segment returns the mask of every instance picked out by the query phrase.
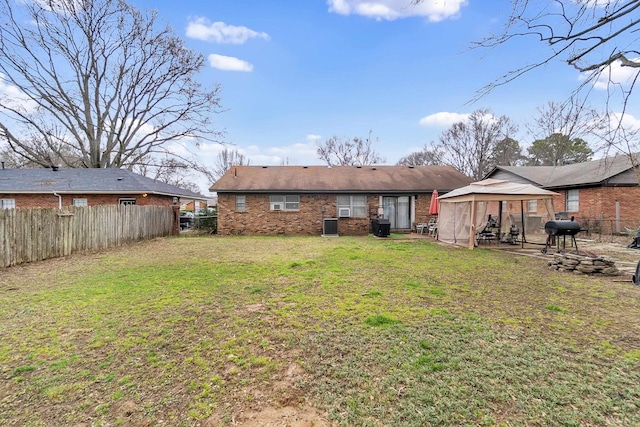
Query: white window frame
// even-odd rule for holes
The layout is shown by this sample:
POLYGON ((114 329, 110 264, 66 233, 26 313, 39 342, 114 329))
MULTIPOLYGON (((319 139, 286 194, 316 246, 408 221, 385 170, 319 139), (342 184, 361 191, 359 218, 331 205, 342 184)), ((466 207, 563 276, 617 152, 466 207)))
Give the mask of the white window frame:
POLYGON ((86 198, 73 198, 72 203, 73 206, 78 207, 87 207, 88 205, 88 199, 86 198))
POLYGON ((300 211, 300 195, 275 195, 270 195, 269 197, 270 211, 300 211))
POLYGON ((0 209, 15 209, 15 199, 11 199, 8 198, 4 199, 0 199, 0 209))
POLYGON ((570 190, 566 190, 565 203, 565 208, 567 212, 579 212, 579 189, 572 189, 570 190))
POLYGON ((120 198, 119 201, 119 205, 136 205, 136 199, 134 198, 120 198))
POLYGON ((537 200, 528 200, 527 205, 527 211, 530 212, 537 212, 538 208, 537 204, 537 200))
POLYGON ((245 212, 246 210, 246 195, 236 195, 235 198, 235 210, 238 212, 245 212))
POLYGON ((336 199, 336 205, 339 217, 346 217, 341 214, 341 209, 349 209, 349 213, 348 217, 359 218, 366 218, 367 214, 367 196, 363 194, 358 194, 354 195, 338 195, 336 199))

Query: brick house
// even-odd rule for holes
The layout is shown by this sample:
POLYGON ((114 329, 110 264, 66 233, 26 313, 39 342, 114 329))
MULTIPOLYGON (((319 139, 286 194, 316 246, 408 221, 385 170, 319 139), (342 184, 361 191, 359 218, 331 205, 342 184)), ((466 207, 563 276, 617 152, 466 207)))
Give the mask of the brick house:
POLYGON ((209 190, 218 194, 218 234, 273 235, 281 234, 302 235, 322 235, 324 218, 338 218, 338 233, 344 235, 364 235, 369 233, 371 220, 382 216, 390 221, 391 229, 400 232, 409 232, 416 223, 427 221, 432 192, 435 188, 441 194, 470 183, 471 179, 449 166, 280 166, 233 166, 209 190))
POLYGON ((148 178, 125 169, 55 168, 0 169, 0 208, 62 208, 70 206, 89 206, 111 204, 158 205, 165 206, 179 205, 182 200, 206 200, 203 196, 194 192, 148 178))
MULTIPOLYGON (((559 193, 554 199, 555 212, 566 212, 568 217, 575 216, 576 220, 587 223, 598 222, 608 232, 618 232, 625 231, 624 227, 636 229, 640 224, 640 189, 637 172, 632 165, 628 156, 615 156, 582 163, 557 166, 497 166, 485 177, 530 184, 559 193)), ((524 207, 531 213, 535 213, 536 205, 524 207)))

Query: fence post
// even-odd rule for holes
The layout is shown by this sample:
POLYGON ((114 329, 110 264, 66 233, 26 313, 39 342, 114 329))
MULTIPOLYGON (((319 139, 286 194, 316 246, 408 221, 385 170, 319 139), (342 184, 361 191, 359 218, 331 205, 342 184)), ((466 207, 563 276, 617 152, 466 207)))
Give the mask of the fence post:
POLYGON ((172 206, 173 210, 173 219, 174 217, 173 224, 172 235, 179 235, 180 231, 180 206, 178 205, 174 205, 172 206))

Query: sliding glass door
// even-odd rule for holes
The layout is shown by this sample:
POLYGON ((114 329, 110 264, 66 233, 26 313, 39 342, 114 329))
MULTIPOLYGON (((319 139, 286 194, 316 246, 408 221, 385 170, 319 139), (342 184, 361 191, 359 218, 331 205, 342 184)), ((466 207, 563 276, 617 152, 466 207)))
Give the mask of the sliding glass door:
POLYGON ((393 229, 408 229, 411 227, 410 216, 410 197, 408 196, 389 197, 385 196, 383 199, 383 212, 384 210, 383 218, 390 220, 390 227, 393 229))

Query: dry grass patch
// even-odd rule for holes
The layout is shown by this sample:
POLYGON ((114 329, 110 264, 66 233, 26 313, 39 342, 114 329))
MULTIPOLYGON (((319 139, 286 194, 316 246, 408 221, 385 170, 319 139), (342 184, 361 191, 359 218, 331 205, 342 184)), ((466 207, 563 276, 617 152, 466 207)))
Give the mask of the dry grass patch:
POLYGON ((255 425, 261 417, 275 425, 279 423, 362 425, 627 425, 640 424, 640 356, 640 293, 630 284, 550 272, 543 261, 483 250, 474 251, 433 245, 427 242, 355 238, 324 239, 317 237, 203 237, 162 239, 97 254, 50 261, 0 271, 0 425, 255 425))

